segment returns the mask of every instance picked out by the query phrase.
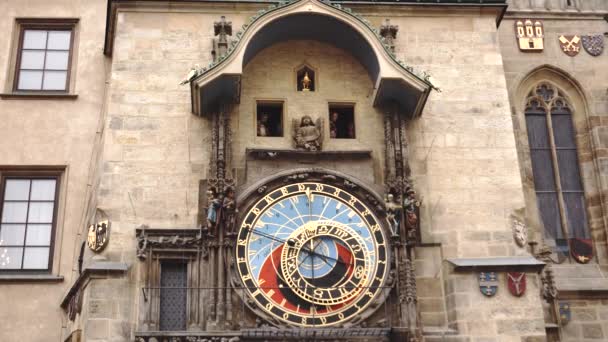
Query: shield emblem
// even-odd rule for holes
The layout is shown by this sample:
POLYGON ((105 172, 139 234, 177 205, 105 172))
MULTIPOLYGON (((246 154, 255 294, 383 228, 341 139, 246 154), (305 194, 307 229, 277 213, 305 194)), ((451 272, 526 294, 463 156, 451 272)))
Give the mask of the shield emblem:
POLYGON ((576 56, 580 51, 580 46, 581 40, 578 35, 561 35, 559 38, 560 47, 564 53, 571 57, 576 56))
POLYGON ((559 312, 561 325, 567 325, 571 319, 571 312, 569 302, 560 302, 559 305, 559 312))
POLYGON ((107 221, 102 221, 95 224, 90 225, 88 231, 87 240, 87 244, 89 248, 95 252, 100 252, 107 245, 109 237, 109 221, 105 220, 107 221))
POLYGON ((515 241, 519 247, 525 247, 527 240, 527 228, 525 224, 521 221, 517 219, 513 219, 513 236, 515 241))
POLYGON ((479 285, 481 293, 486 296, 490 297, 494 296, 497 292, 498 286, 498 278, 496 272, 481 272, 479 278, 479 285))
POLYGON ((567 260, 568 258, 569 253, 570 249, 569 247, 568 240, 564 239, 556 239, 555 241, 556 245, 553 247, 552 260, 554 262, 558 264, 560 264, 567 260))
POLYGON ((522 272, 507 272, 507 278, 508 288, 511 294, 517 297, 521 296, 525 293, 526 287, 526 274, 522 272))
POLYGON ((593 256, 592 239, 570 238, 570 250, 572 255, 577 262, 582 264, 586 264, 591 260, 593 256))
POLYGON ((586 35, 582 36, 582 44, 584 48, 590 55, 594 56, 598 56, 602 54, 604 47, 604 40, 603 35, 600 34, 596 35, 586 35))

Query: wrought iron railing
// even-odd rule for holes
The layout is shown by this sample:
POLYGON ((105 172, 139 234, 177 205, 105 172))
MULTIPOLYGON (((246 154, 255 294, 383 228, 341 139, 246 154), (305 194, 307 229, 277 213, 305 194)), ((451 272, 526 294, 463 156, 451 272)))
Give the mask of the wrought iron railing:
MULTIPOLYGON (((391 286, 374 287, 382 290, 375 302, 371 303, 373 313, 367 312, 372 317, 365 323, 358 322, 354 324, 347 322, 330 326, 317 326, 313 323, 308 327, 291 327, 287 324, 276 326, 256 318, 249 307, 256 308, 256 304, 247 296, 250 289, 229 287, 141 287, 141 299, 143 314, 136 335, 136 342, 225 342, 249 340, 306 340, 315 341, 333 340, 354 341, 367 338, 381 338, 377 341, 388 340, 389 336, 396 334, 406 336, 409 329, 401 322, 394 309, 399 307, 397 296, 393 296, 389 293, 391 286), (161 297, 176 291, 184 296, 185 307, 161 308, 161 297), (182 310, 186 312, 186 319, 180 328, 168 331, 161 330, 161 326, 176 326, 172 324, 162 324, 161 319, 171 319, 181 314, 169 312, 172 310, 182 310)), ((280 288, 262 287, 251 290, 278 291, 280 288)), ((371 289, 368 287, 356 287, 360 290, 371 289)))

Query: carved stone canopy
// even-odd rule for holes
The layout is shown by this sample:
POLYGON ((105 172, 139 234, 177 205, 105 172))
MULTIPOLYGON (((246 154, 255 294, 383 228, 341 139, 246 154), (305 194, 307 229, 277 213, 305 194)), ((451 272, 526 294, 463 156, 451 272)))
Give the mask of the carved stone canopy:
POLYGON ((365 19, 342 6, 315 0, 298 0, 273 6, 266 11, 261 11, 243 26, 243 30, 236 33, 234 43, 230 44, 226 57, 201 70, 191 82, 192 110, 196 115, 205 116, 217 111, 221 104, 240 102, 240 79, 245 65, 254 58, 259 51, 278 42, 294 39, 315 40, 331 44, 348 52, 362 64, 375 86, 375 90, 372 97, 374 105, 379 107, 389 102, 394 102, 399 105, 402 112, 415 116, 420 114, 430 91, 433 87, 427 76, 414 73, 413 68, 406 68, 401 62, 397 61, 389 46, 382 42, 379 32, 365 19))

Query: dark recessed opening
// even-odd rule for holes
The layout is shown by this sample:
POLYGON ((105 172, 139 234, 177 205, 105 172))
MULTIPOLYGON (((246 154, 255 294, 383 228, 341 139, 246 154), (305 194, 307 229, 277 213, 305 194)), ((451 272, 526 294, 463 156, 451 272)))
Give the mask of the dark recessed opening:
POLYGON ((257 126, 257 136, 264 137, 283 137, 283 102, 276 102, 258 101, 256 110, 257 126))
POLYGON ((330 137, 340 139, 352 139, 356 138, 355 129, 354 109, 354 105, 350 104, 329 104, 329 117, 330 137))

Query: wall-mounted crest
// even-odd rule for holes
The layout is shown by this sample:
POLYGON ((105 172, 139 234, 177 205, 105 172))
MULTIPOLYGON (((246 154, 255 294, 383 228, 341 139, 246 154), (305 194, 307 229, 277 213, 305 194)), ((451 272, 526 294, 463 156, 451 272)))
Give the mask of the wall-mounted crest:
POLYGON ((507 272, 507 281, 509 292, 513 295, 517 297, 521 296, 525 293, 527 280, 525 272, 507 272))
POLYGON ((515 241, 519 247, 525 247, 526 243, 527 243, 528 231, 526 226, 524 222, 523 223, 520 219, 514 218, 512 218, 512 222, 513 236, 515 241))
POLYGON ((479 286, 481 293, 486 296, 490 297, 494 296, 497 292, 498 286, 498 275, 494 272, 480 272, 479 281, 479 286))
POLYGON ((590 55, 594 56, 598 56, 602 54, 604 47, 604 39, 602 34, 595 35, 582 35, 582 44, 584 48, 590 55))
POLYGON ((572 255, 577 262, 582 264, 586 264, 591 260, 593 256, 592 239, 570 238, 570 250, 572 255))
POLYGON ((542 51, 544 48, 544 28, 542 22, 537 20, 533 22, 531 19, 527 19, 525 20, 517 20, 515 23, 515 29, 519 47, 520 51, 542 51))
POLYGON ((105 220, 89 226, 87 238, 87 244, 90 249, 95 252, 100 252, 107 245, 109 238, 109 220, 105 220))
POLYGON ((559 320, 562 326, 566 325, 570 322, 571 318, 571 313, 570 306, 569 302, 560 302, 559 305, 559 312, 560 320, 559 320))
POLYGON ((564 53, 571 57, 576 56, 580 51, 580 46, 581 40, 578 35, 561 35, 559 38, 560 47, 564 53))

